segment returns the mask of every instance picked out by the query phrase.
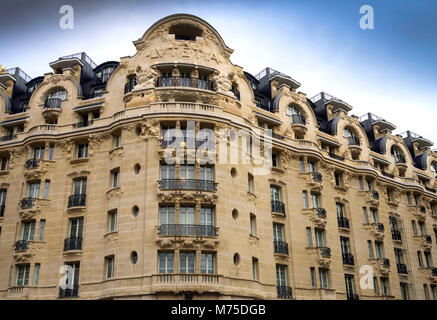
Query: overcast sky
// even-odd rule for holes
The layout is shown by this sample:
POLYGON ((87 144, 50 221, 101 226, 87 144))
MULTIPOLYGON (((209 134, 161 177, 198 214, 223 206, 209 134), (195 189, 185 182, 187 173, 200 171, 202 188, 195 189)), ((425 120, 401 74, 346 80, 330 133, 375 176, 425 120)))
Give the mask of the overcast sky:
POLYGON ((268 66, 287 74, 302 84, 300 89, 310 97, 323 90, 349 103, 354 109, 349 113, 359 116, 371 111, 398 126, 395 133, 411 130, 437 143, 437 126, 435 113, 437 106, 437 0, 410 1, 392 0, 353 0, 335 1, 323 0, 293 1, 186 1, 92 0, 48 1, 0 0, 0 31, 0 64, 8 68, 18 66, 33 78, 51 70, 48 64, 61 56, 84 51, 98 64, 136 53, 132 41, 138 39, 154 22, 170 14, 185 13, 197 15, 210 23, 222 36, 228 46, 235 50, 230 60, 254 75, 268 66), (63 30, 59 28, 60 7, 65 4, 73 5, 74 13, 74 30, 63 30), (359 23, 361 16, 359 9, 363 5, 371 5, 374 10, 374 30, 361 30, 359 23))

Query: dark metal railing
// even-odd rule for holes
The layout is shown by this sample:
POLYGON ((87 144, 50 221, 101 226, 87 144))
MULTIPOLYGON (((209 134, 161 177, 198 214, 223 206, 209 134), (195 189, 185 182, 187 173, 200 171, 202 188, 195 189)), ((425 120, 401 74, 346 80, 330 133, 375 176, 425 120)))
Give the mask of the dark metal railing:
POLYGON ((372 198, 376 200, 379 200, 379 192, 375 190, 370 190, 371 199, 372 198))
POLYGON ((437 268, 436 267, 432 267, 431 270, 431 274, 433 277, 437 277, 437 268))
POLYGON ((205 237, 218 237, 218 228, 212 225, 208 225, 174 224, 165 224, 158 227, 158 236, 173 236, 177 237, 186 236, 194 236, 198 238, 205 237))
POLYGON ((403 155, 393 155, 395 160, 395 163, 398 164, 404 164, 406 163, 405 156, 403 155))
POLYGON ((353 293, 349 293, 348 291, 347 296, 347 300, 359 300, 359 295, 353 293))
POLYGON ((137 84, 136 79, 137 78, 131 78, 125 85, 124 90, 124 94, 126 94, 132 91, 136 84, 137 84))
POLYGON ((8 141, 12 140, 16 138, 16 134, 7 134, 9 135, 5 135, 0 138, 0 141, 8 141))
POLYGON ((322 182, 322 174, 318 172, 312 172, 312 176, 314 181, 317 182, 322 182))
POLYGON ((329 258, 331 257, 331 249, 328 247, 318 247, 320 254, 322 257, 329 258))
POLYGON ((90 126, 94 123, 94 120, 86 120, 81 122, 75 123, 74 122, 73 127, 76 128, 80 128, 90 126))
POLYGON ((390 266, 390 260, 387 258, 382 258, 381 261, 383 267, 385 268, 389 268, 390 266))
POLYGON ((392 239, 398 241, 402 241, 402 239, 401 232, 398 230, 393 230, 391 231, 392 235, 392 239))
POLYGON ((26 197, 28 198, 24 198, 20 201, 20 205, 19 203, 21 209, 27 209, 32 208, 35 202, 34 198, 30 197, 26 197))
POLYGON ((64 251, 77 250, 82 250, 82 237, 69 237, 71 238, 66 238, 64 241, 64 251))
POLYGON ((274 240, 274 253, 283 254, 289 255, 288 243, 281 241, 274 240))
POLYGON ((344 253, 342 254, 343 264, 350 265, 354 265, 354 256, 350 253, 344 253))
POLYGON ((275 200, 272 200, 271 203, 271 211, 277 213, 281 213, 285 215, 285 204, 283 202, 275 200))
POLYGON ((213 91, 214 89, 214 85, 213 81, 204 79, 189 77, 171 76, 173 77, 157 77, 156 87, 188 87, 201 89, 213 91))
POLYGON ((299 124, 306 125, 306 119, 305 117, 301 115, 293 114, 291 117, 293 125, 294 124, 299 124))
POLYGON ((384 232, 385 229, 383 224, 379 222, 377 222, 376 224, 375 222, 375 227, 377 231, 382 232, 384 232))
POLYGON ((432 239, 430 235, 423 235, 423 239, 424 239, 426 243, 431 244, 432 244, 432 239))
POLYGON ((277 286, 277 290, 278 298, 283 299, 292 299, 292 288, 288 286, 277 286))
POLYGON ((68 288, 64 289, 60 288, 59 297, 60 298, 67 298, 78 297, 79 284, 74 284, 73 283, 72 288, 68 288))
POLYGON ((397 263, 397 270, 399 274, 408 274, 407 267, 405 264, 397 263))
POLYGON ((36 168, 38 167, 40 163, 39 159, 33 158, 29 159, 28 159, 25 164, 25 168, 27 169, 36 168))
POLYGON ((426 209, 424 205, 418 205, 418 210, 419 208, 420 213, 425 214, 426 213, 426 209))
POLYGON ((44 105, 44 109, 49 109, 53 108, 56 109, 61 109, 62 100, 58 98, 49 98, 45 100, 44 105))
POLYGON ((348 145, 351 146, 360 146, 360 142, 359 138, 355 137, 349 137, 347 138, 348 142, 348 145))
POLYGON ((23 251, 27 251, 29 246, 29 242, 26 240, 20 240, 15 242, 14 247, 16 252, 23 251))
POLYGON ((350 229, 350 225, 349 220, 348 218, 342 216, 338 216, 337 218, 338 222, 338 227, 343 228, 345 228, 350 229))
POLYGON ((329 156, 334 159, 342 161, 346 160, 345 159, 345 158, 334 153, 330 152, 329 151, 329 156))
POLYGON ((437 192, 437 190, 429 187, 427 186, 425 186, 425 189, 430 192, 435 193, 437 192))
POLYGON ((393 179, 395 176, 394 175, 384 171, 381 171, 382 175, 384 175, 385 176, 393 179))
POLYGON ((316 213, 317 217, 324 219, 326 219, 327 215, 327 213, 326 209, 322 208, 316 208, 316 213))
POLYGON ((86 204, 86 194, 76 194, 69 196, 68 203, 68 208, 73 207, 85 206, 86 204))
POLYGON ((188 179, 164 179, 158 181, 160 190, 184 190, 207 191, 217 191, 217 187, 218 183, 210 180, 188 179))

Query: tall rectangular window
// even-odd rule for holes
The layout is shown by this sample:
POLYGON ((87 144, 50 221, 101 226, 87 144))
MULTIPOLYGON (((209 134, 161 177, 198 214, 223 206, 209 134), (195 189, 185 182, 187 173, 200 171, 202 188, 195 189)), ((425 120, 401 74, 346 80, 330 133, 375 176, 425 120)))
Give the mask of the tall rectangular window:
POLYGON ((421 251, 417 251, 418 261, 420 269, 421 268, 423 267, 423 259, 421 251))
POLYGON ((203 253, 202 251, 201 256, 201 273, 204 274, 214 274, 215 272, 215 254, 213 253, 203 253))
POLYGON ((423 285, 425 300, 430 300, 428 288, 428 285, 427 284, 423 284, 423 285))
POLYGON ((388 296, 390 293, 388 278, 380 278, 381 288, 381 292, 383 296, 388 296))
POLYGON ((50 181, 51 180, 45 180, 44 191, 44 199, 47 199, 49 197, 50 181))
POLYGON ((303 197, 304 207, 305 209, 308 208, 308 196, 307 191, 303 191, 302 193, 303 197))
POLYGON ((383 243, 379 241, 375 241, 375 247, 376 257, 380 259, 383 258, 384 258, 384 252, 383 243))
POLYGON ((77 158, 87 158, 88 156, 88 143, 84 143, 82 144, 78 144, 77 149, 77 158))
POLYGON ((44 237, 45 225, 46 221, 45 219, 41 219, 40 221, 39 230, 39 240, 42 241, 43 241, 44 237))
POLYGON ((250 216, 250 235, 256 236, 257 234, 256 221, 256 217, 255 215, 251 213, 250 216))
POLYGON ((311 229, 312 228, 308 227, 306 229, 307 246, 308 247, 312 247, 312 238, 311 229))
POLYGON ((437 287, 436 285, 432 285, 430 286, 433 300, 437 300, 437 287))
POLYGON ((173 273, 174 261, 174 253, 172 252, 160 252, 159 255, 159 273, 173 273))
POLYGON ((359 190, 364 190, 363 180, 362 177, 358 177, 359 190))
POLYGON ((373 223, 378 223, 379 221, 379 219, 378 210, 374 208, 370 208, 369 211, 370 209, 370 222, 373 223))
POLYGON ((259 263, 257 258, 253 257, 252 260, 252 268, 253 280, 259 280, 259 263))
POLYGON ((417 235, 417 230, 416 223, 413 219, 412 223, 412 227, 413 233, 415 235, 417 235))
POLYGON ((303 158, 299 158, 300 170, 300 172, 305 172, 305 168, 303 158))
POLYGON ((30 264, 23 264, 17 266, 17 274, 16 285, 19 286, 28 286, 30 268, 30 264))
POLYGON ((108 232, 115 232, 117 229, 117 210, 113 210, 109 212, 108 213, 108 232))
POLYGON ((315 230, 315 234, 316 246, 319 247, 325 247, 325 230, 316 228, 315 230))
POLYGON ((69 226, 69 238, 82 238, 83 230, 83 219, 82 217, 80 218, 76 218, 70 219, 69 226))
POLYGON ((175 223, 174 219, 175 213, 175 207, 173 206, 160 206, 160 225, 166 225, 173 224, 175 223))
POLYGON ((193 252, 180 252, 179 256, 180 260, 180 273, 194 273, 195 271, 195 253, 193 252))
POLYGON ((280 190, 278 187, 274 186, 270 186, 270 189, 271 201, 281 201, 280 190))
POLYGON ((49 149, 49 160, 53 160, 54 152, 54 144, 50 144, 49 149))
POLYGON ((45 147, 43 146, 39 146, 41 147, 35 147, 33 151, 34 151, 33 154, 33 158, 36 159, 44 159, 45 147))
POLYGON ((367 211, 367 208, 365 207, 361 208, 363 209, 363 215, 364 223, 366 224, 370 223, 369 222, 367 211))
POLYGON ((201 180, 210 181, 214 181, 214 178, 213 167, 204 165, 200 165, 199 170, 199 179, 201 180))
POLYGON ((368 244, 369 258, 372 259, 374 258, 374 255, 372 241, 370 240, 367 241, 368 244))
POLYGON ((425 261, 426 261, 426 265, 428 268, 432 268, 433 267, 433 263, 432 259, 431 252, 427 251, 424 251, 425 261))
POLYGON ((400 286, 401 292, 402 300, 409 300, 408 284, 403 282, 400 282, 400 286))
POLYGON ((284 225, 282 224, 277 223, 273 223, 273 232, 274 240, 275 242, 280 241, 281 243, 284 239, 283 233, 284 225))
POLYGON ((87 178, 77 178, 79 179, 74 179, 73 184, 73 194, 75 195, 82 194, 86 194, 87 178))
POLYGON ((161 164, 160 168, 161 178, 163 180, 171 179, 175 179, 175 165, 169 165, 161 164))
POLYGON ((36 263, 34 267, 34 272, 33 285, 37 285, 39 280, 39 279, 40 264, 36 263))
POLYGON ((411 199, 411 195, 410 192, 406 192, 406 197, 408 205, 412 205, 411 199))
POLYGON ((314 289, 316 286, 316 279, 315 268, 313 267, 311 267, 310 270, 311 285, 314 289))
POLYGON ((253 193, 254 193, 254 181, 253 174, 252 176, 249 172, 248 177, 248 192, 253 193))
POLYGON ((34 240, 35 228, 35 221, 33 220, 34 221, 24 222, 22 225, 22 240, 34 240))
POLYGON ((191 180, 195 178, 195 166, 193 165, 180 165, 180 178, 182 179, 191 180))
POLYGON ((287 267, 288 266, 277 264, 276 265, 276 273, 277 283, 277 287, 284 287, 288 286, 287 267))
POLYGON ((113 169, 111 172, 112 180, 112 188, 118 188, 120 185, 120 170, 118 167, 117 169, 113 169))
POLYGON ((114 256, 109 256, 105 258, 106 272, 106 278, 109 279, 113 278, 114 276, 114 263, 115 259, 114 256))
POLYGON ((182 225, 194 225, 195 219, 195 207, 193 206, 181 206, 180 209, 179 215, 180 221, 178 222, 182 225))
MULTIPOLYGON (((0 192, 0 206, 4 207, 6 203, 6 199, 7 191, 6 189, 1 189, 0 192)), ((0 216, 4 216, 1 214, 2 212, 3 213, 3 211, 0 213, 0 216)))
POLYGON ((9 162, 9 157, 5 156, 1 156, 3 157, 0 157, 0 170, 3 171, 8 170, 9 162))
POLYGON ((114 148, 117 148, 121 146, 121 133, 114 135, 113 142, 114 140, 114 148))
POLYGON ((378 296, 379 295, 379 291, 377 277, 373 277, 373 278, 374 294, 378 296))
POLYGON ((28 197, 31 198, 39 198, 40 188, 40 181, 36 181, 38 182, 29 182, 28 185, 28 197))
POLYGON ((329 288, 329 269, 321 268, 319 268, 319 273, 320 287, 323 288, 329 288))

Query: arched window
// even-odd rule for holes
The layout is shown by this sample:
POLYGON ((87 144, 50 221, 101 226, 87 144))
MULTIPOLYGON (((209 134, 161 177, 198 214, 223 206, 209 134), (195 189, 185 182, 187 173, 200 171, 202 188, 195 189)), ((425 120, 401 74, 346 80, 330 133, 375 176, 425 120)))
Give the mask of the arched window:
POLYGON ((306 120, 301 111, 297 108, 291 105, 289 105, 287 109, 287 115, 291 116, 292 123, 303 124, 307 123, 306 122, 306 120))
POLYGON ((434 160, 431 164, 431 171, 433 172, 434 176, 436 176, 437 178, 437 162, 435 161, 434 160))
POLYGON ((67 97, 67 91, 61 88, 52 91, 48 94, 45 101, 44 106, 45 109, 50 108, 56 108, 60 109, 62 101, 66 99, 67 97))
POLYGON ((396 163, 405 163, 405 157, 402 151, 398 146, 394 145, 391 149, 391 154, 392 154, 394 158, 396 163))
POLYGON ((96 76, 96 78, 102 81, 103 82, 107 82, 109 78, 114 70, 114 68, 113 66, 109 66, 97 71, 96 76))
POLYGON ((348 144, 351 145, 360 145, 360 141, 359 139, 355 134, 355 133, 351 128, 347 127, 344 130, 343 134, 346 139, 348 140, 348 144))

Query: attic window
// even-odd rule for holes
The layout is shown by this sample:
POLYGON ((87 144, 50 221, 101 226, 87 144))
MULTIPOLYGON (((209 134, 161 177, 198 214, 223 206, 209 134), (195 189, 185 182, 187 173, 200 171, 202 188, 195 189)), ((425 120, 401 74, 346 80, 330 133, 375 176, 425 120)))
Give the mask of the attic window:
POLYGON ((182 40, 195 41, 197 36, 201 37, 203 32, 201 29, 193 25, 184 23, 186 24, 178 24, 171 27, 170 26, 169 34, 174 34, 176 40, 182 40))

